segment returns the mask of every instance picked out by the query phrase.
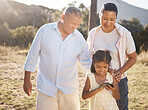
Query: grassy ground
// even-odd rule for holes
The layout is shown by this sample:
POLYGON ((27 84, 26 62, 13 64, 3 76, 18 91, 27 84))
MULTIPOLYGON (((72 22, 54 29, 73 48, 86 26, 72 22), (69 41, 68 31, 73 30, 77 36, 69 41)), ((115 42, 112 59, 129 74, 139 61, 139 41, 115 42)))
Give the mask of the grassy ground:
MULTIPOLYGON (((33 87, 32 94, 29 98, 23 91, 23 87, 22 89, 24 73, 23 69, 23 65, 25 61, 27 52, 26 50, 21 50, 17 48, 7 47, 0 46, 0 110, 35 110, 36 96, 36 72, 32 74, 32 79, 33 87)), ((148 87, 148 58, 147 54, 143 54, 143 55, 138 56, 138 60, 136 64, 128 71, 129 97, 129 109, 132 110, 148 110, 148 87)), ((80 66, 78 66, 79 68, 79 74, 78 72, 79 77, 80 85, 79 89, 81 105, 81 110, 88 110, 88 100, 85 100, 85 101, 81 99, 81 92, 84 85, 85 75, 85 74, 80 66)))
POLYGON ((138 56, 138 60, 134 66, 128 71, 128 77, 129 93, 129 106, 130 110, 148 110, 148 52, 147 54, 138 56))

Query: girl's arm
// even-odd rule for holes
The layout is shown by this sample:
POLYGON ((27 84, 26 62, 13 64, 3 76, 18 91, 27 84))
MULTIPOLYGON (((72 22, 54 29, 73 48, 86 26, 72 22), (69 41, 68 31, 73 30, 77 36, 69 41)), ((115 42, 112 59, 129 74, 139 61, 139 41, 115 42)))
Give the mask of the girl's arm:
POLYGON ((84 88, 83 87, 82 97, 84 100, 93 96, 97 93, 103 89, 105 89, 103 87, 99 87, 95 89, 90 91, 90 81, 88 77, 87 77, 84 88))

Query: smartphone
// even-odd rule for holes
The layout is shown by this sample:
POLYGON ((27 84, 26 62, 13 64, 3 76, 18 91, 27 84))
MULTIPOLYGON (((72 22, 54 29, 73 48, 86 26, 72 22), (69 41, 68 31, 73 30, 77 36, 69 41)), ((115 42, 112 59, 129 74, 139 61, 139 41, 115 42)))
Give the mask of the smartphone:
POLYGON ((112 87, 114 87, 113 84, 110 84, 110 83, 106 86, 110 85, 112 87))
POLYGON ((111 85, 109 86, 114 87, 113 84, 106 82, 101 85, 100 86, 105 88, 106 86, 111 85))

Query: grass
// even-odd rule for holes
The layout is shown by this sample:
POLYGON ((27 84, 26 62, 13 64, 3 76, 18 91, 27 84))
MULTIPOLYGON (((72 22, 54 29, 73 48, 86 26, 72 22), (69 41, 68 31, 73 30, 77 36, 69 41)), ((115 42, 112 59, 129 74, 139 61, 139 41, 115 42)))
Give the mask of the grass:
MULTIPOLYGON (((32 93, 30 97, 25 94, 22 87, 23 87, 23 80, 24 74, 23 67, 26 57, 28 50, 20 50, 19 48, 15 47, 8 47, 0 46, 0 110, 35 110, 36 98, 36 92, 37 94, 36 85, 36 72, 32 74, 32 80, 33 88, 32 93)), ((129 109, 132 110, 148 110, 148 83, 148 57, 147 53, 138 56, 138 60, 134 66, 128 71, 128 75, 129 95, 129 109)), ((84 85, 85 78, 85 74, 82 68, 78 65, 78 72, 80 85, 79 89, 81 105, 81 110, 88 110, 88 100, 82 100, 81 95, 82 89, 84 85)))
POLYGON ((137 61, 137 62, 128 72, 128 77, 129 81, 128 79, 129 89, 129 106, 130 110, 148 110, 148 97, 147 99, 148 95, 148 57, 137 61))
POLYGON ((24 74, 23 69, 23 65, 25 61, 26 55, 24 54, 20 54, 19 50, 16 46, 15 48, 9 47, 5 47, 1 46, 0 49, 0 110, 31 110, 35 109, 35 99, 36 95, 35 86, 35 78, 34 76, 33 83, 34 87, 33 89, 33 93, 31 97, 28 97, 28 96, 24 94, 22 86, 23 84, 23 76, 24 74))

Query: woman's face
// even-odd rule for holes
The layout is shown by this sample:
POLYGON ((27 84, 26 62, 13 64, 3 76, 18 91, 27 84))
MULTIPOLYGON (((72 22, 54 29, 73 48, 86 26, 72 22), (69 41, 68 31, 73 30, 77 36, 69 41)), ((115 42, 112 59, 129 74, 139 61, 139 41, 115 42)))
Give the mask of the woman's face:
POLYGON ((114 28, 116 20, 116 12, 112 11, 103 11, 105 12, 101 13, 100 18, 100 22, 102 26, 102 30, 106 33, 108 33, 114 30, 114 28))

